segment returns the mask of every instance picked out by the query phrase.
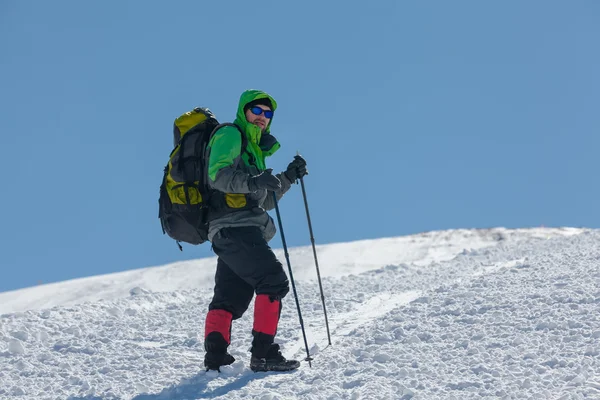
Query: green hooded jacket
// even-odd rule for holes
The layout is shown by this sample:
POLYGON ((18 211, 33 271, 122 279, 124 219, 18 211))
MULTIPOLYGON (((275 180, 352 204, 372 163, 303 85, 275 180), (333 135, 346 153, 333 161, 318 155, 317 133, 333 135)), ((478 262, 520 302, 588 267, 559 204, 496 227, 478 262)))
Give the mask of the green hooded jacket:
MULTIPOLYGON (((218 129, 213 135, 207 147, 207 161, 208 181, 210 186, 223 194, 221 203, 214 207, 219 210, 209 212, 209 240, 223 227, 250 226, 260 226, 267 241, 275 235, 275 227, 271 217, 264 211, 273 209, 275 205, 272 194, 266 190, 250 191, 248 184, 250 178, 261 173, 266 170, 266 158, 272 155, 280 148, 280 144, 275 137, 270 134, 272 118, 263 132, 259 126, 251 124, 246 120, 244 108, 247 104, 258 99, 267 98, 271 101, 273 112, 277 107, 277 103, 271 96, 264 92, 256 90, 247 90, 241 95, 234 123, 239 129, 233 126, 225 126, 218 129), (247 141, 246 150, 242 151, 242 133, 246 135, 247 141)), ((281 181, 282 187, 276 193, 278 199, 290 188, 291 183, 285 174, 281 173, 276 175, 281 181)))
MULTIPOLYGON (((277 104, 273 98, 264 92, 256 90, 247 90, 241 95, 234 124, 238 126, 246 135, 248 143, 247 152, 242 158, 245 164, 249 166, 251 157, 254 157, 256 161, 255 166, 261 171, 265 171, 265 158, 275 153, 281 147, 276 139, 270 135, 270 127, 272 123, 272 118, 269 122, 264 133, 260 127, 247 122, 244 109, 245 105, 257 99, 267 98, 272 102, 274 112, 277 108, 277 104)), ((216 131, 208 146, 210 153, 208 172, 210 180, 215 182, 218 172, 225 168, 232 166, 240 155, 242 140, 239 131, 234 127, 230 126, 226 126, 216 131)))

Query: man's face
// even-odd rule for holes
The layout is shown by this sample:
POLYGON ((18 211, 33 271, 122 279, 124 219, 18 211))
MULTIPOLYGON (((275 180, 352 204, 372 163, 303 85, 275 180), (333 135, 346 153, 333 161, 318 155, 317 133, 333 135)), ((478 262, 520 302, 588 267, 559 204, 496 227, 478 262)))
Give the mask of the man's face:
POLYGON ((248 122, 258 126, 264 131, 268 125, 271 119, 266 118, 263 111, 269 111, 272 109, 266 105, 262 105, 258 104, 246 110, 245 115, 248 122), (260 115, 256 115, 255 112, 258 112, 257 108, 261 109, 260 115), (253 111, 254 108, 254 113, 253 111))

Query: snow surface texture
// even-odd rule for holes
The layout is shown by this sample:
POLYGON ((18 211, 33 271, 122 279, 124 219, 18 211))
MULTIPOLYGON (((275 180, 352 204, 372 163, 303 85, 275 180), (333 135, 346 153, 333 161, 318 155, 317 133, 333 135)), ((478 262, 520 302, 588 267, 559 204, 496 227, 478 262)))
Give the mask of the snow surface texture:
MULTIPOLYGON (((173 291, 189 289, 209 288, 213 287, 216 257, 182 262, 164 266, 141 269, 112 274, 79 279, 9 292, 0 293, 0 314, 26 310, 52 307, 58 305, 70 305, 103 299, 108 300, 127 297, 131 288, 140 287, 153 291, 173 291)), ((520 238, 523 231, 509 231, 502 229, 480 231, 458 230, 439 232, 431 232, 418 235, 318 246, 319 263, 323 264, 321 273, 322 277, 355 274, 390 264, 413 263, 417 265, 426 265, 432 262, 450 259, 465 248, 474 249, 493 245, 499 236, 520 238)), ((293 263, 295 280, 316 279, 312 246, 288 249, 293 263)), ((534 236, 545 237, 556 234, 570 234, 579 233, 578 229, 564 229, 559 231, 553 230, 527 230, 527 237, 534 236)), ((275 250, 276 254, 281 261, 285 262, 283 250, 275 250)), ((186 246, 187 251, 193 251, 193 246, 186 246)))
MULTIPOLYGON (((203 321, 210 298, 215 259, 197 261, 195 266, 211 270, 192 274, 193 267, 181 264, 61 283, 0 294, 1 306, 22 311, 0 316, 0 398, 31 399, 265 399, 600 399, 600 231, 568 229, 489 230, 433 232, 414 236, 322 246, 318 250, 333 346, 327 346, 327 338, 311 247, 294 249, 290 254, 313 362, 311 369, 305 361, 299 370, 287 373, 253 373, 248 369, 252 311, 233 324, 231 352, 238 360, 218 373, 203 371, 203 321), (54 290, 58 295, 51 308, 23 311, 50 299, 54 290), (79 285, 82 303, 63 293, 79 285), (106 281, 120 287, 107 290, 106 281)), ((292 294, 285 299, 277 340, 286 356, 303 359, 306 354, 292 294)))

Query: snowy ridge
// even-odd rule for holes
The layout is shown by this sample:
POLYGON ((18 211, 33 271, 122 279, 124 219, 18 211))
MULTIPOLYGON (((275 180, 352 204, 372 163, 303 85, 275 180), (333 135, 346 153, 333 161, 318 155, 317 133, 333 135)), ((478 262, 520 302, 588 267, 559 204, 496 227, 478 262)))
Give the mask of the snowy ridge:
MULTIPOLYGON (((580 233, 580 229, 568 228, 546 229, 542 228, 511 230, 496 228, 484 230, 455 230, 423 233, 415 235, 317 246, 323 276, 338 276, 361 272, 390 264, 411 263, 426 265, 432 262, 451 258, 464 249, 474 249, 493 245, 500 238, 510 240, 522 240, 537 237, 545 238, 557 235, 568 235, 580 233)), ((197 260, 180 262, 163 266, 146 268, 49 284, 7 292, 0 293, 0 314, 27 310, 53 307, 59 305, 70 305, 101 300, 113 300, 127 297, 131 288, 138 287, 159 292, 213 287, 216 258, 212 257, 197 260)), ((314 264, 312 247, 306 246, 289 249, 296 280, 315 279, 314 264)), ((285 261, 282 249, 275 251, 279 259, 285 261)), ((193 247, 187 246, 186 250, 193 251, 193 247)))
MULTIPOLYGON (((305 362, 299 371, 275 374, 253 373, 247 368, 252 312, 233 324, 231 353, 239 360, 219 374, 202 372, 203 317, 212 292, 210 286, 197 289, 159 292, 137 287, 127 297, 3 315, 0 319, 0 398, 38 399, 42 398, 131 399, 283 399, 294 398, 321 399, 578 399, 600 398, 600 232, 591 230, 501 230, 437 232, 396 239, 404 255, 388 249, 386 259, 413 259, 408 262, 381 262, 377 268, 368 262, 360 272, 359 258, 338 254, 337 260, 346 267, 328 266, 323 280, 333 344, 328 348, 318 284, 311 279, 298 279, 297 285, 311 353, 315 358, 311 369, 305 362)), ((286 356, 304 358, 305 351, 292 296, 284 304, 278 338, 286 356)), ((368 246, 359 250, 368 258, 368 246)), ((349 246, 345 252, 359 251, 349 246)))

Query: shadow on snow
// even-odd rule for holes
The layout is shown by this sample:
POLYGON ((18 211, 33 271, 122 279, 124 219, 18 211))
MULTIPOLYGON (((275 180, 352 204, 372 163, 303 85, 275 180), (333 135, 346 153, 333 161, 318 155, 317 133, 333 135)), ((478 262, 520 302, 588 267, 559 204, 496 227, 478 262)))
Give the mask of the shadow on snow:
MULTIPOLYGON (((207 377, 205 372, 201 372, 191 378, 184 379, 182 383, 165 388, 159 394, 141 394, 132 398, 132 400, 187 400, 205 398, 210 398, 225 395, 231 391, 240 389, 247 385, 251 381, 265 378, 270 373, 246 373, 242 374, 236 379, 221 386, 209 389, 208 384, 220 379, 220 377, 211 378, 207 377)), ((289 372, 278 372, 275 374, 290 374, 295 372, 291 371, 289 372)), ((225 376, 225 378, 236 377, 234 376, 225 376)))

